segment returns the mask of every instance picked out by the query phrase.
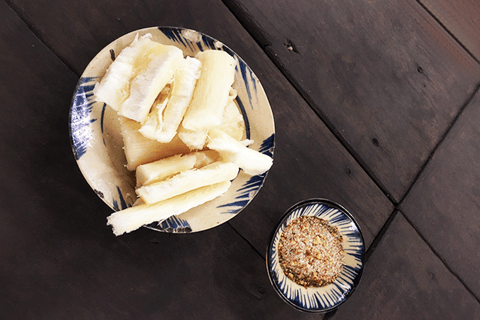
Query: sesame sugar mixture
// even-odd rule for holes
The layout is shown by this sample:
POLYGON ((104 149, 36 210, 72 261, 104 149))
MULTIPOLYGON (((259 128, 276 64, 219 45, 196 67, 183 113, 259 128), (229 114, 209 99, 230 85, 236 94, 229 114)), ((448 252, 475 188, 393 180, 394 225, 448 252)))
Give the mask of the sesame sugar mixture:
POLYGON ((337 228, 329 225, 327 221, 313 216, 302 216, 291 221, 282 233, 278 246, 280 264, 286 276, 296 283, 305 287, 320 287, 334 282, 341 272, 345 254, 342 245, 342 237, 337 228))

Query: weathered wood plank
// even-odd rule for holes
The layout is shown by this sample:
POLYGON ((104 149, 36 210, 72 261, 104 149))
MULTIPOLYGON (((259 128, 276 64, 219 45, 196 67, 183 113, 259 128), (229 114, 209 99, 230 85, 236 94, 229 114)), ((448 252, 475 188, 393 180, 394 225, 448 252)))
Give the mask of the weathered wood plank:
POLYGON ((480 242, 480 188, 479 184, 480 178, 480 145, 477 140, 480 135, 480 96, 477 92, 474 98, 466 108, 438 149, 402 205, 402 209, 419 231, 434 248, 446 263, 461 280, 480 298, 480 273, 478 267, 480 263, 480 257, 477 253, 480 242))
MULTIPOLYGON (((70 147, 67 122, 70 99, 78 77, 48 48, 55 50, 54 43, 47 43, 49 48, 29 31, 27 27, 3 1, 0 5, 0 69, 2 73, 0 80, 0 135, 0 180, 2 184, 0 216, 0 310, 4 319, 108 319, 156 319, 160 318, 239 319, 319 319, 316 315, 299 313, 284 303, 276 294, 268 281, 263 258, 227 224, 211 230, 192 235, 167 235, 144 229, 116 239, 104 222, 110 211, 87 185, 76 165, 70 147)), ((274 201, 270 203, 268 197, 254 201, 280 215, 284 205, 308 192, 302 181, 292 179, 296 170, 316 165, 323 169, 317 176, 338 180, 322 188, 339 197, 345 196, 349 206, 362 208, 365 232, 370 232, 390 210, 391 205, 339 144, 331 144, 328 159, 332 158, 351 169, 351 177, 335 176, 330 167, 321 167, 326 158, 319 152, 320 159, 316 159, 303 148, 300 153, 289 153, 288 145, 294 145, 292 152, 296 152, 303 140, 313 136, 316 130, 323 130, 319 120, 311 119, 313 112, 303 103, 297 107, 300 115, 296 120, 310 119, 306 137, 285 118, 295 115, 279 97, 275 100, 285 134, 280 134, 279 153, 285 156, 278 166, 275 181, 290 182, 293 189, 281 188, 271 183, 261 194, 270 194, 274 201), (374 203, 378 205, 371 212, 369 208, 374 203), (288 167, 293 162, 295 171, 288 167)), ((262 224, 262 233, 269 233, 276 218, 257 210, 258 220, 245 216, 250 225, 262 224)), ((252 48, 261 53, 242 28, 235 32, 244 38, 236 44, 244 47, 245 54, 252 48)), ((256 67, 263 63, 268 65, 260 72, 269 72, 273 69, 267 58, 257 58, 247 55, 256 67)), ((66 60, 70 66, 80 65, 83 53, 79 52, 78 59, 66 60)), ((223 21, 226 27, 236 26, 230 15, 230 25, 223 21)), ((267 90, 275 89, 272 79, 267 90)), ((42 28, 41 24, 31 23, 34 28, 42 28)), ((213 7, 205 11, 214 15, 213 7)), ((63 16, 68 21, 76 18, 63 16)), ((261 75, 268 79, 269 73, 261 75)), ((65 43, 59 47, 73 45, 65 43)))
POLYGON ((398 213, 384 237, 366 264, 365 270, 359 287, 350 300, 339 308, 333 319, 371 319, 476 319, 480 317, 480 305, 462 284, 445 266, 405 219, 402 214, 398 213))
POLYGON ((444 26, 474 57, 480 62, 480 6, 478 1, 472 0, 449 1, 447 0, 419 0, 444 26))
POLYGON ((261 253, 265 253, 271 231, 287 209, 298 201, 310 198, 327 198, 342 204, 355 215, 361 226, 368 246, 393 210, 393 206, 354 160, 334 137, 308 106, 282 77, 279 71, 270 66, 269 62, 255 59, 256 70, 260 70, 264 74, 270 74, 269 79, 275 79, 264 84, 272 105, 274 111, 277 131, 274 165, 268 175, 265 185, 257 197, 240 216, 233 219, 231 223, 240 233, 248 235, 247 237, 261 253))
POLYGON ((249 207, 231 222, 235 229, 253 244, 260 253, 265 252, 270 233, 284 211, 296 202, 309 197, 327 197, 347 207, 358 219, 364 231, 367 244, 371 242, 393 209, 392 205, 361 168, 329 131, 280 73, 256 43, 220 1, 205 1, 200 4, 193 0, 170 2, 147 1, 141 6, 136 6, 125 15, 124 10, 132 2, 118 0, 113 3, 94 3, 91 11, 104 14, 103 19, 91 19, 88 24, 83 25, 86 13, 77 11, 77 5, 62 1, 50 1, 41 14, 36 10, 40 5, 38 0, 17 0, 12 3, 28 23, 38 29, 41 37, 54 52, 59 54, 77 73, 81 73, 88 62, 99 50, 119 36, 136 29, 157 24, 184 26, 207 33, 228 45, 241 56, 254 70, 264 87, 273 109, 276 125, 276 151, 274 165, 262 190, 249 207), (64 27, 64 20, 71 20, 73 25, 82 24, 71 28, 64 27), (62 21, 54 18, 62 11, 62 21))
POLYGON ((308 101, 313 108, 323 115, 325 121, 345 142, 383 188, 396 201, 400 200, 450 123, 480 80, 480 67, 442 27, 414 0, 390 1, 379 0, 301 1, 226 0, 227 4, 236 14, 250 32, 256 36, 265 49, 308 101))
MULTIPOLYGON (((72 91, 78 78, 28 30, 22 21, 2 2, 0 6, 0 64, 1 76, 0 141, 0 180, 2 184, 0 216, 0 307, 2 319, 120 319, 197 318, 202 319, 227 318, 240 319, 251 318, 264 319, 270 316, 286 319, 299 316, 297 312, 288 306, 276 295, 266 276, 264 260, 230 226, 225 225, 209 232, 183 236, 172 236, 144 230, 116 239, 109 228, 105 226, 108 210, 87 186, 76 165, 69 144, 67 118, 72 91)), ((306 319, 312 319, 313 315, 299 315, 306 319)))

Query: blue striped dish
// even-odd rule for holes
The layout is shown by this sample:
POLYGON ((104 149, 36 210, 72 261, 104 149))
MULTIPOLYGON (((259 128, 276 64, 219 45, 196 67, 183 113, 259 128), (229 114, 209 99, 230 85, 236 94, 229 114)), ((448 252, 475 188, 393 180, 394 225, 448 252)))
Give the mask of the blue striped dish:
MULTIPOLYGON (((135 31, 116 39, 97 54, 84 71, 74 92, 70 111, 70 139, 75 159, 83 175, 94 191, 109 207, 116 211, 132 206, 136 199, 134 173, 127 170, 117 115, 110 107, 96 100, 93 91, 96 83, 100 81, 106 70, 116 55, 133 41, 136 35, 141 36, 150 32, 153 40, 163 44, 176 46, 183 50, 185 56, 194 56, 197 52, 209 49, 222 50, 230 54, 237 61, 234 86, 238 95, 235 101, 243 116, 246 130, 245 137, 255 142, 248 147, 273 157, 275 132, 273 115, 266 95, 257 77, 245 62, 227 46, 212 37, 193 30, 174 27, 153 27, 135 31)), ((162 232, 181 233, 201 231, 217 226, 231 219, 246 207, 260 190, 266 178, 267 173, 252 177, 240 171, 227 192, 220 197, 180 215, 165 220, 152 223, 145 227, 162 232)))
POLYGON ((285 213, 272 235, 267 252, 267 257, 266 261, 269 278, 276 292, 291 306, 302 311, 318 313, 332 311, 349 298, 359 283, 363 270, 365 255, 363 238, 360 228, 351 214, 345 209, 332 201, 321 199, 309 199, 296 204, 285 213), (345 253, 344 265, 341 273, 334 283, 321 287, 310 287, 306 288, 297 284, 285 276, 280 265, 277 247, 283 231, 292 220, 301 216, 315 216, 328 221, 330 225, 337 227, 343 238, 343 246, 345 253))

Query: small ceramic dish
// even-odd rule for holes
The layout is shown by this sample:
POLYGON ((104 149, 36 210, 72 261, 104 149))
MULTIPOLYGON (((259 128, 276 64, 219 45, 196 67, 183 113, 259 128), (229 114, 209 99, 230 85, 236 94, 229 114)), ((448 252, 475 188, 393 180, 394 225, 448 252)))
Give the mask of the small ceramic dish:
POLYGON ((363 236, 357 223, 351 214, 345 209, 332 201, 321 199, 309 199, 296 204, 285 213, 272 235, 267 251, 267 257, 266 261, 269 278, 276 292, 291 306, 302 311, 322 313, 334 310, 350 297, 359 283, 363 270, 365 254, 363 236), (343 237, 343 246, 345 257, 341 273, 334 283, 321 287, 303 287, 288 278, 284 273, 280 263, 277 250, 279 241, 283 231, 292 220, 301 216, 315 216, 322 219, 327 220, 328 224, 337 228, 343 237))
MULTIPOLYGON (((116 55, 133 41, 136 35, 141 36, 150 32, 153 41, 168 45, 173 45, 183 50, 184 56, 194 56, 197 52, 209 49, 222 50, 234 57, 236 64, 234 87, 238 94, 236 102, 243 116, 246 130, 245 137, 254 141, 250 148, 273 157, 274 143, 274 121, 271 109, 263 88, 255 74, 239 56, 221 42, 194 30, 172 27, 154 27, 134 31, 119 38, 101 50, 87 66, 79 80, 73 96, 70 112, 70 137, 74 155, 81 172, 94 191, 108 206, 117 211, 131 206, 136 201, 134 173, 126 170, 126 160, 123 151, 123 142, 119 129, 118 116, 108 105, 96 101, 93 92, 95 84, 100 81, 106 70, 116 55)), ((259 191, 265 180, 267 173, 252 177, 240 171, 227 192, 216 199, 182 214, 163 221, 152 223, 146 227, 159 231, 182 233, 205 230, 219 225, 229 220, 246 207, 259 191)))

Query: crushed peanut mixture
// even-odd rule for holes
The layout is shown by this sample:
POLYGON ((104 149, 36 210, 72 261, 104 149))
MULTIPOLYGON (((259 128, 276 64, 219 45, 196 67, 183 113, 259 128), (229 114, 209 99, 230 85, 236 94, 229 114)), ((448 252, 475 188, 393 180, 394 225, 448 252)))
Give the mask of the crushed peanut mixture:
POLYGON ((302 216, 295 219, 286 227, 281 236, 278 246, 280 264, 286 276, 296 283, 305 287, 311 286, 316 287, 324 286, 334 282, 341 272, 345 255, 342 244, 343 239, 337 228, 329 225, 327 221, 313 216, 302 216))

